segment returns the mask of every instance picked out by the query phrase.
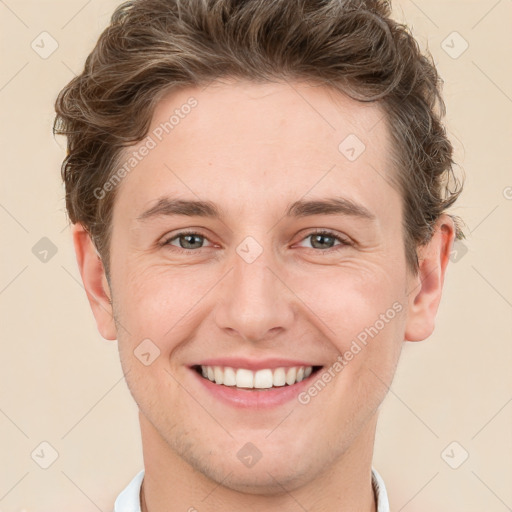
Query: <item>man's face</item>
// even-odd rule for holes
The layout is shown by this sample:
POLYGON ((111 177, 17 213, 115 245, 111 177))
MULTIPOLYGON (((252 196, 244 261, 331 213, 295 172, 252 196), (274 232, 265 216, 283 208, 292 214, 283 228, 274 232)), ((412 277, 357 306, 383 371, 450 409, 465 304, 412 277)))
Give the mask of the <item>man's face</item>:
POLYGON ((376 105, 358 103, 328 90, 297 83, 262 84, 228 82, 171 93, 157 105, 147 139, 126 151, 126 159, 145 145, 150 148, 118 186, 113 215, 111 246, 111 287, 121 360, 129 388, 139 407, 145 443, 179 457, 206 476, 220 482, 230 473, 226 486, 258 492, 281 491, 315 478, 357 447, 373 443, 376 414, 394 374, 405 332, 411 279, 406 267, 400 194, 389 182, 391 175, 389 136, 382 112, 376 105), (216 207, 220 216, 176 214, 168 201, 205 201, 216 207), (198 100, 167 133, 160 127, 192 96, 198 100), (339 198, 340 211, 292 206, 297 202, 322 201, 339 198), (201 375, 201 367, 232 384, 234 379, 241 387, 214 383, 201 375), (293 367, 315 369, 304 381, 293 384, 293 367), (270 375, 276 379, 272 389, 249 389, 251 378, 266 387, 270 375))

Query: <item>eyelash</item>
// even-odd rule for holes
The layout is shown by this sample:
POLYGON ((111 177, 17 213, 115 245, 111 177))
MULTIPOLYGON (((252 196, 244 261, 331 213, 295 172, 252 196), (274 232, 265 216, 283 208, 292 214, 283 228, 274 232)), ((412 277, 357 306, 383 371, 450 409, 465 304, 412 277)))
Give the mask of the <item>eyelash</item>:
MULTIPOLYGON (((336 246, 323 250, 322 249, 306 248, 315 251, 319 251, 325 253, 339 250, 347 246, 352 246, 355 244, 349 240, 339 236, 334 232, 327 230, 313 230, 300 240, 303 241, 315 235, 321 235, 331 237, 340 242, 340 244, 336 246)), ((207 247, 201 247, 197 249, 186 249, 172 245, 169 243, 184 236, 191 235, 196 235, 207 240, 207 237, 196 231, 182 231, 163 241, 160 245, 163 247, 165 246, 172 247, 172 250, 181 253, 189 254, 193 252, 199 252, 203 249, 207 249, 207 247)))

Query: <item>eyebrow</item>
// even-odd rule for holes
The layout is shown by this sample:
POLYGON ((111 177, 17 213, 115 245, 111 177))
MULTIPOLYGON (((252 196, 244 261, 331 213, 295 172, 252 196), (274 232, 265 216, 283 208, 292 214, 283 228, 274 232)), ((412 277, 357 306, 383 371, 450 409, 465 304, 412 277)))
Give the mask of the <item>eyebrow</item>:
MULTIPOLYGON (((349 199, 341 197, 332 197, 323 199, 311 200, 298 200, 291 204, 286 211, 285 217, 296 217, 298 218, 317 215, 346 215, 360 218, 368 220, 375 220, 376 216, 365 207, 349 199)), ((189 200, 173 199, 165 197, 160 199, 156 204, 137 217, 137 221, 145 221, 154 217, 179 215, 186 216, 194 216, 218 219, 222 218, 222 212, 216 204, 209 201, 189 200)))
POLYGON ((317 200, 300 200, 293 203, 286 212, 286 216, 290 217, 303 217, 317 215, 346 215, 374 221, 377 217, 364 206, 346 198, 340 197, 333 197, 317 200))
POLYGON ((179 215, 186 216, 195 216, 215 218, 221 218, 221 213, 218 207, 213 203, 209 201, 181 200, 164 197, 159 200, 154 206, 147 210, 137 217, 137 220, 144 221, 154 217, 179 215))

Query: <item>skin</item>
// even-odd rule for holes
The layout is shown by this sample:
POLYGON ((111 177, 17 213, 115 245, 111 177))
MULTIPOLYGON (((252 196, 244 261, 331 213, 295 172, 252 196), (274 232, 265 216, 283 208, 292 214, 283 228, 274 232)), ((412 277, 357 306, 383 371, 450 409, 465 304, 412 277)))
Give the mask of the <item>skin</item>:
MULTIPOLYGON (((416 275, 406 266, 401 195, 389 182, 393 172, 388 128, 378 105, 360 103, 320 86, 297 82, 261 83, 222 80, 204 88, 188 88, 168 94, 157 104, 149 133, 193 95, 199 103, 119 184, 113 212, 110 280, 85 230, 78 223, 72 228, 78 264, 99 331, 105 339, 118 340, 121 362, 129 388, 138 405, 146 473, 143 486, 146 510, 153 512, 194 510, 207 511, 296 511, 300 506, 309 511, 376 511, 371 484, 371 464, 378 411, 391 383, 404 341, 420 341, 432 334, 455 228, 449 215, 440 216, 430 244, 419 248, 420 270, 416 275), (294 400, 265 411, 238 408, 219 402, 208 393, 188 367, 208 357, 294 358, 329 368, 340 354, 347 352, 356 336, 374 323, 397 302, 402 310, 306 405, 294 400), (373 213, 374 220, 343 214, 287 218, 284 211, 297 199, 320 199, 336 195, 352 200, 373 213), (164 197, 212 201, 223 211, 222 219, 163 215, 141 221, 136 218, 164 197), (353 133, 366 145, 366 150, 352 163, 338 149, 340 142, 353 133), (134 350, 147 337, 159 348, 161 354, 147 367, 134 356, 134 350), (254 238, 264 251, 253 263, 247 263, 235 250, 248 235, 254 238), (236 452, 249 441, 263 454, 251 469, 240 462, 236 452), (332 239, 319 246, 311 232, 320 227, 351 242, 349 246, 332 239), (195 250, 175 235, 187 228, 199 234, 195 250), (172 245, 158 244, 172 238, 172 245)), ((127 154, 141 147, 142 142, 127 149, 127 154)))

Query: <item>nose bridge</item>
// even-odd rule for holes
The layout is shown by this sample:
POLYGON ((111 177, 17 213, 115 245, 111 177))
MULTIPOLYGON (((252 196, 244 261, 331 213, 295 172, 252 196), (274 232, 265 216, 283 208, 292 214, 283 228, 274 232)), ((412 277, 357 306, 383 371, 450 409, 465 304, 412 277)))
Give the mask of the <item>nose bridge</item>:
POLYGON ((237 252, 233 254, 232 269, 222 287, 222 296, 217 302, 216 320, 218 327, 245 340, 254 341, 262 340, 281 330, 289 328, 293 319, 293 312, 289 294, 286 287, 275 275, 276 261, 273 252, 269 249, 257 248, 253 240, 246 240, 237 247, 237 252))

